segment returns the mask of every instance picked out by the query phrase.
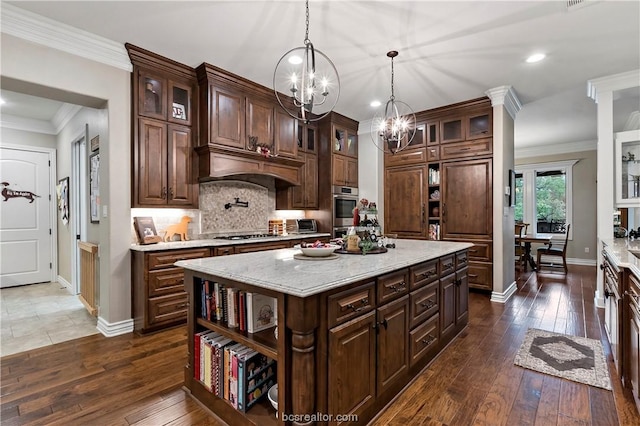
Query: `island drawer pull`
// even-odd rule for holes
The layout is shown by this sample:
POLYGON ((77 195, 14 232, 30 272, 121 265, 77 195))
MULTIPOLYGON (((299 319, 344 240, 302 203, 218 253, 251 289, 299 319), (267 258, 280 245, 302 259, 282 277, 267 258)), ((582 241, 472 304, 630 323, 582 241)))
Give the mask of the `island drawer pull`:
POLYGON ((422 302, 421 301, 420 306, 424 308, 429 309, 436 305, 436 303, 430 299, 428 299, 427 302, 422 302))
POLYGON ((368 304, 368 298, 364 298, 360 300, 360 302, 361 306, 356 308, 356 306, 355 305, 351 303, 346 306, 347 309, 351 309, 354 312, 359 312, 365 309, 365 308, 368 304))
POLYGON ((422 339, 422 343, 424 343, 427 347, 437 339, 433 336, 429 334, 426 339, 422 339))

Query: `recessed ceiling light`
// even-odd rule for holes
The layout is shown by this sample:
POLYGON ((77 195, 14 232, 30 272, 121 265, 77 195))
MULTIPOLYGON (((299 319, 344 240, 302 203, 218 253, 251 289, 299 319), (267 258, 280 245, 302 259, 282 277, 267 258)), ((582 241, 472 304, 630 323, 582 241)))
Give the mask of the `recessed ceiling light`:
POLYGON ((371 108, 372 107, 379 107, 381 104, 381 102, 377 100, 375 100, 370 103, 371 108))
POLYGON ((528 57, 526 60, 527 63, 534 63, 540 61, 545 58, 546 55, 542 53, 536 53, 538 54, 534 54, 528 57))
POLYGON ((290 64, 295 65, 301 64, 303 60, 302 59, 300 56, 294 55, 289 58, 288 61, 290 64))

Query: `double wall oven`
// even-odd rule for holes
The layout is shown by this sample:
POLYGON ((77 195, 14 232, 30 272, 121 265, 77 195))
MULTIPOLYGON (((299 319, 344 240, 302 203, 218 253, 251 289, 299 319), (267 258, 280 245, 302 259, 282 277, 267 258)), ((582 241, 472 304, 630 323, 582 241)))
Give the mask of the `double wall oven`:
POLYGON ((353 209, 357 206, 358 200, 358 188, 339 186, 332 186, 332 206, 333 226, 332 233, 334 238, 338 238, 345 234, 346 234, 348 227, 353 225, 353 209))

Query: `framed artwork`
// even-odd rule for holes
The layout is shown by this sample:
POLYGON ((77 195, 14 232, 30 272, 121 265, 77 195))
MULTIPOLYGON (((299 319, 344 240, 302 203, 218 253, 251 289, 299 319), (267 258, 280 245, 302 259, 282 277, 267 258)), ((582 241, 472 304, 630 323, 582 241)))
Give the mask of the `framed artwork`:
POLYGON ((90 219, 91 223, 99 223, 100 196, 99 191, 99 170, 100 156, 98 152, 96 152, 89 157, 89 174, 90 180, 89 184, 90 200, 90 219))
POLYGON ((92 152, 95 151, 97 151, 99 148, 99 135, 96 135, 95 137, 90 140, 90 147, 92 152))
POLYGON ((515 170, 511 169, 509 169, 509 195, 508 193, 509 199, 509 206, 515 206, 516 202, 515 186, 516 176, 515 170))
POLYGON ((66 177, 59 180, 56 190, 58 199, 58 208, 60 212, 60 218, 63 224, 66 225, 69 223, 70 216, 69 195, 69 177, 66 177))
POLYGON ((179 119, 186 120, 186 116, 185 107, 182 105, 177 103, 173 103, 173 118, 177 118, 179 119))
POLYGON ((160 242, 161 238, 157 234, 154 222, 152 217, 134 217, 134 226, 138 240, 140 244, 147 244, 160 242))

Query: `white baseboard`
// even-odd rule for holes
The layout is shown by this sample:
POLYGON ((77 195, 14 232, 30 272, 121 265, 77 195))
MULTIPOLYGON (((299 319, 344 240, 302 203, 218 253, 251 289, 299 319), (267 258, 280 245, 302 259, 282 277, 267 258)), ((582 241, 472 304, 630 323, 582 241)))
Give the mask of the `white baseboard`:
POLYGON ((592 266, 597 266, 597 262, 595 259, 591 259, 571 258, 567 258, 567 264, 575 265, 592 266))
POLYGON ((62 277, 58 275, 57 278, 57 282, 65 287, 70 294, 74 295, 76 294, 72 289, 72 285, 67 280, 62 277))
POLYGON ((97 323, 97 328, 104 336, 108 337, 112 337, 128 333, 133 332, 134 328, 134 323, 133 319, 130 319, 113 323, 109 323, 103 318, 99 316, 97 323))
POLYGON ((509 298, 514 294, 517 289, 516 281, 513 281, 512 283, 504 292, 500 293, 493 291, 491 295, 490 301, 500 303, 506 303, 509 298))

